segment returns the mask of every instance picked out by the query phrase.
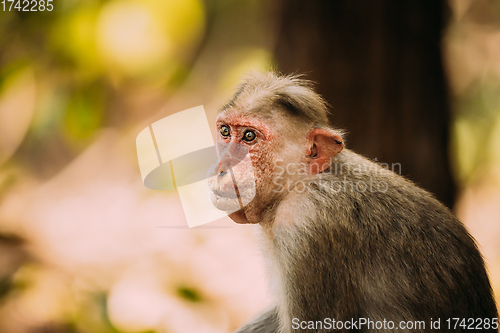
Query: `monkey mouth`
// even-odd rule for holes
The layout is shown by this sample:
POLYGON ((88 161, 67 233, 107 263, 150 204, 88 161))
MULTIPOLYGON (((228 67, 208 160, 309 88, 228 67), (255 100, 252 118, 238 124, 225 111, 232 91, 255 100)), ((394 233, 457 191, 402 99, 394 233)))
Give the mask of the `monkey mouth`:
POLYGON ((235 191, 228 191, 212 190, 213 196, 214 194, 217 198, 224 199, 238 199, 239 196, 238 195, 235 191))
POLYGON ((240 197, 236 193, 230 192, 212 191, 211 195, 210 195, 212 203, 216 208, 229 214, 237 211, 242 209, 240 197))

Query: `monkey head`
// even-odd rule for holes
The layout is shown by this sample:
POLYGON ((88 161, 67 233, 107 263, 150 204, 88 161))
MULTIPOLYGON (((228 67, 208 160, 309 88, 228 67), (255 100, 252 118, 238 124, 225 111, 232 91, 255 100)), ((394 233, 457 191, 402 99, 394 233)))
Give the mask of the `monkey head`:
POLYGON ((328 127, 325 102, 309 86, 308 82, 291 77, 283 77, 280 85, 266 86, 261 73, 249 76, 233 99, 219 113, 216 121, 217 129, 217 143, 219 162, 212 171, 214 176, 209 179, 213 204, 219 209, 226 211, 236 223, 258 223, 266 220, 266 213, 272 215, 274 209, 283 197, 298 181, 318 175, 330 166, 331 161, 343 148, 343 139, 340 133, 328 127), (256 79, 260 84, 252 85, 256 79))

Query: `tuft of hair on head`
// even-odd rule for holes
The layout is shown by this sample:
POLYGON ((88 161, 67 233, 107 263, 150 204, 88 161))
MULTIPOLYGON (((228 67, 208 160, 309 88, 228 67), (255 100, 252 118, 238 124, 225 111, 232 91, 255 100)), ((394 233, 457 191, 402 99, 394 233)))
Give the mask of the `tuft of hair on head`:
POLYGON ((329 110, 329 104, 317 93, 313 89, 313 82, 308 80, 302 79, 302 75, 283 75, 273 71, 267 72, 252 71, 246 74, 231 101, 222 108, 220 112, 233 108, 245 114, 256 114, 264 117, 279 112, 283 112, 299 121, 318 127, 330 127, 328 118, 329 110))

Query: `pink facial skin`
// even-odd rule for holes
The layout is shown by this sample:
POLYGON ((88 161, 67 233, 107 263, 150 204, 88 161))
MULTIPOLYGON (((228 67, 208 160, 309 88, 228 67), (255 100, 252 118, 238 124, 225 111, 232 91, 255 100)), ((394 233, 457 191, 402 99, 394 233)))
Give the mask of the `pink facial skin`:
MULTIPOLYGON (((260 134, 257 139, 266 140, 271 140, 275 138, 273 132, 264 122, 254 118, 246 117, 233 113, 226 111, 224 111, 217 117, 216 122, 218 130, 224 125, 227 125, 231 127, 231 142, 236 142, 241 143, 242 139, 242 134, 244 134, 239 131, 249 129, 255 130, 256 134, 260 134), (239 135, 241 134, 239 137, 233 135, 235 129, 239 135)), ((222 139, 223 142, 229 142, 228 139, 219 136, 217 140, 222 139)))
POLYGON ((233 108, 221 112, 216 120, 218 132, 217 141, 221 143, 244 145, 248 148, 249 159, 244 163, 231 163, 231 153, 227 151, 220 156, 219 167, 221 175, 217 184, 219 190, 235 191, 241 204, 241 198, 237 189, 233 189, 235 181, 238 187, 243 188, 251 182, 255 187, 255 196, 253 200, 236 212, 229 215, 236 223, 258 223, 262 221, 266 212, 276 201, 279 195, 273 190, 279 177, 275 173, 280 164, 286 163, 293 164, 301 159, 306 174, 314 175, 323 172, 330 164, 331 158, 335 157, 343 148, 343 138, 333 130, 316 128, 312 129, 304 140, 305 146, 294 152, 293 143, 287 141, 290 137, 284 137, 288 131, 283 125, 270 127, 271 122, 262 120, 254 116, 250 117, 243 115, 237 110, 233 108), (223 173, 230 165, 235 165, 231 169, 235 180, 231 181, 223 177, 223 173), (244 140, 244 136, 247 131, 255 132, 255 138, 250 141, 244 140), (228 127, 229 134, 225 136, 220 132, 223 126, 228 127), (276 160, 277 155, 282 159, 276 160))
MULTIPOLYGON (((216 120, 218 134, 217 141, 219 142, 243 144, 247 146, 252 160, 253 166, 257 170, 264 171, 265 169, 273 159, 271 158, 274 156, 272 148, 276 140, 276 136, 266 123, 258 119, 246 117, 225 111, 218 116, 216 120), (243 140, 243 135, 247 130, 251 130, 256 134, 256 138, 250 142, 243 140), (224 125, 230 128, 231 133, 229 137, 225 138, 219 133, 220 129, 224 125)), ((256 179, 261 178, 262 174, 257 172, 256 179)))
MULTIPOLYGON (((259 200, 259 195, 266 193, 267 189, 272 183, 272 177, 274 170, 274 153, 273 148, 277 140, 277 136, 266 123, 258 119, 243 116, 227 111, 220 113, 216 120, 217 128, 218 132, 216 137, 218 142, 243 144, 247 146, 250 157, 251 165, 243 165, 240 163, 234 170, 234 175, 238 182, 244 183, 246 179, 245 171, 253 170, 253 177, 252 181, 255 181, 256 195, 255 200, 251 202, 241 210, 228 216, 238 223, 257 223, 259 218, 256 213, 261 209, 255 206, 255 202, 265 202, 265 200, 259 200), (253 131, 256 135, 255 139, 249 142, 243 140, 243 134, 249 130, 253 131), (220 133, 221 126, 227 126, 230 130, 230 135, 224 138, 220 133)), ((220 166, 224 164, 223 155, 220 162, 220 166)))

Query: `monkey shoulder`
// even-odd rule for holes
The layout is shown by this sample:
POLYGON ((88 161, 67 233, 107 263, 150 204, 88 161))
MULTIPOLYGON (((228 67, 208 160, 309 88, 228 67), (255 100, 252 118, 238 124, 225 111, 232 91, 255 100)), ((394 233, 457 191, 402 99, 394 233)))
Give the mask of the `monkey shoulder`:
POLYGON ((278 207, 272 245, 273 250, 285 270, 294 267, 294 276, 301 288, 336 290, 340 293, 337 297, 348 297, 356 299, 359 304, 365 304, 363 312, 375 318, 385 313, 385 309, 391 304, 400 304, 400 308, 395 318, 429 318, 433 316, 496 316, 495 307, 482 257, 472 237, 462 223, 443 205, 428 192, 420 188, 408 180, 352 152, 349 157, 351 164, 344 163, 342 173, 329 173, 308 179, 310 188, 304 192, 292 191, 278 207), (361 181, 369 182, 370 177, 377 182, 385 182, 385 188, 377 188, 375 184, 357 184, 361 181), (342 295, 339 290, 356 290, 351 294, 342 295))
MULTIPOLYGON (((363 250, 369 248, 375 255, 399 257, 403 253, 411 253, 404 258, 417 257, 433 262, 441 258, 446 258, 450 261, 449 265, 466 266, 466 258, 482 261, 474 240, 465 227, 453 214, 430 193, 420 188, 409 180, 362 156, 348 150, 342 153, 327 173, 318 176, 310 182, 310 190, 293 210, 289 211, 286 219, 300 221, 299 225, 305 228, 325 229, 332 242, 350 242, 348 246, 356 246, 355 250, 363 250)), ((291 198, 293 202, 297 203, 296 198, 291 198)))

